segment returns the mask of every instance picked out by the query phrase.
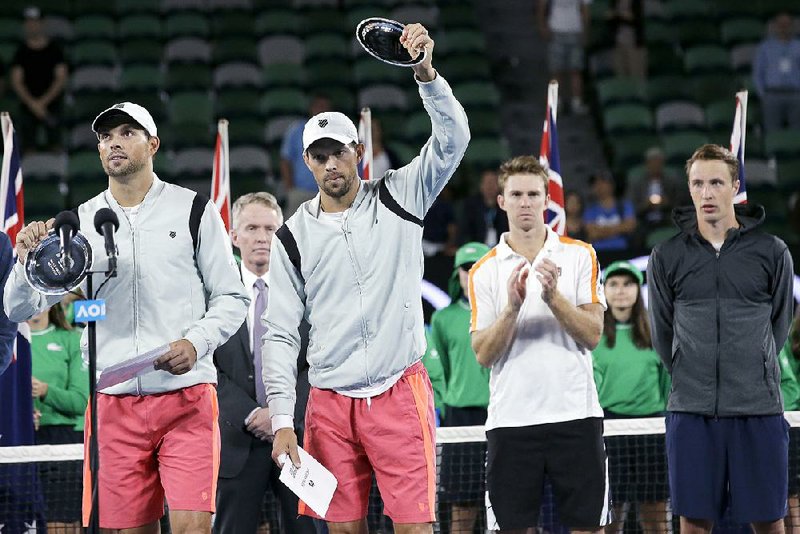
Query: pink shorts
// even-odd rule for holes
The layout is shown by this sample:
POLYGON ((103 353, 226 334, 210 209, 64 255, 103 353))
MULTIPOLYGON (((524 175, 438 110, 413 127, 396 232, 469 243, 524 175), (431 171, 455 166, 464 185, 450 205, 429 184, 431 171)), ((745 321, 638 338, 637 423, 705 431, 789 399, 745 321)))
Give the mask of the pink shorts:
MULTIPOLYGON (((213 384, 200 384, 176 391, 143 396, 98 394, 99 492, 100 527, 112 529, 132 528, 156 521, 163 515, 165 494, 170 510, 181 510, 214 512, 220 448, 217 395, 213 384)), ((88 457, 90 426, 88 409, 85 428, 83 523, 88 526, 91 503, 91 482, 88 457)))
MULTIPOLYGON (((332 522, 348 522, 366 518, 372 471, 374 471, 384 505, 384 512, 397 524, 434 522, 436 481, 435 450, 435 424, 432 387, 421 361, 406 369, 400 380, 384 393, 370 399, 351 398, 329 390, 312 388, 307 408, 304 448, 335 475, 338 485, 325 519, 332 522)), ((298 513, 320 518, 300 500, 298 513)))

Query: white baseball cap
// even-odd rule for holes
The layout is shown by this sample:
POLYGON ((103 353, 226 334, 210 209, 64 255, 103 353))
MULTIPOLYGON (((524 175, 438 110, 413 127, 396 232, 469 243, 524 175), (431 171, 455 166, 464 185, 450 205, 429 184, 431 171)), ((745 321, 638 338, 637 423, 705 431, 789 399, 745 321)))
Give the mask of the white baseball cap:
POLYGON ((308 120, 304 127, 303 134, 303 151, 307 150, 310 145, 320 139, 327 138, 333 139, 344 144, 348 144, 353 142, 358 143, 358 135, 357 130, 353 122, 346 116, 339 112, 323 112, 314 116, 308 120))
POLYGON ((137 104, 129 102, 124 102, 113 105, 98 115, 94 120, 92 124, 92 130, 97 133, 98 122, 112 115, 118 114, 127 115, 137 123, 151 136, 157 137, 157 128, 153 119, 149 112, 143 107, 137 104))

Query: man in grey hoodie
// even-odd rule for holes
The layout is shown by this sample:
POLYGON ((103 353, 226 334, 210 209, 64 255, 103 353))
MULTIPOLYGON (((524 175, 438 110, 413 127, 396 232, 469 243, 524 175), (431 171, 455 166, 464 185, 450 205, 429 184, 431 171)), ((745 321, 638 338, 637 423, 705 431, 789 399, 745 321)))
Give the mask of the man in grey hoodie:
POLYGON ((672 510, 681 517, 681 533, 708 532, 729 506, 735 521, 751 523, 757 532, 783 532, 782 520, 787 510, 788 424, 784 421, 777 354, 786 340, 792 317, 792 259, 784 242, 758 228, 765 216, 763 207, 752 204, 733 204, 740 185, 738 161, 730 151, 717 145, 704 145, 695 151, 686 166, 693 207, 677 208, 672 214, 681 232, 653 249, 648 267, 649 307, 654 347, 672 375, 672 389, 668 403, 666 435, 672 510))

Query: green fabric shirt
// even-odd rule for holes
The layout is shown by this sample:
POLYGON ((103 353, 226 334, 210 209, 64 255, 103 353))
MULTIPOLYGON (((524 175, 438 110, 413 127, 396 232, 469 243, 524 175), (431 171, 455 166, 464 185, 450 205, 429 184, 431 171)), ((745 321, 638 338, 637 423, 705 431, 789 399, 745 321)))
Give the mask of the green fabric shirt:
POLYGON ((470 309, 465 299, 461 298, 446 307, 434 313, 431 320, 430 340, 433 347, 438 353, 444 375, 444 404, 454 407, 474 407, 487 408, 489 401, 489 384, 490 370, 479 365, 471 345, 471 336, 469 331, 470 309))
POLYGON ((48 390, 44 399, 34 399, 34 405, 41 413, 40 425, 73 425, 75 430, 82 431, 84 426, 84 415, 87 405, 89 384, 87 367, 83 361, 80 348, 80 331, 58 329, 53 324, 43 330, 31 332, 32 373, 35 378, 48 384, 48 390))
POLYGON ((616 331, 616 343, 614 348, 609 348, 604 334, 593 354, 594 376, 598 392, 599 402, 603 408, 622 415, 641 416, 663 412, 666 408, 666 401, 670 386, 670 378, 659 357, 653 349, 640 349, 633 344, 631 325, 618 323, 616 331))
POLYGON ((445 388, 444 375, 438 351, 432 344, 429 330, 426 329, 427 348, 422 360, 430 379, 434 395, 434 403, 435 407, 439 412, 441 418, 444 418, 444 394, 445 388))
POLYGON ((799 361, 792 352, 791 347, 791 338, 789 337, 786 342, 778 357, 781 374, 781 388, 784 404, 784 410, 789 411, 795 411, 800 409, 800 385, 798 382, 797 372, 799 361))

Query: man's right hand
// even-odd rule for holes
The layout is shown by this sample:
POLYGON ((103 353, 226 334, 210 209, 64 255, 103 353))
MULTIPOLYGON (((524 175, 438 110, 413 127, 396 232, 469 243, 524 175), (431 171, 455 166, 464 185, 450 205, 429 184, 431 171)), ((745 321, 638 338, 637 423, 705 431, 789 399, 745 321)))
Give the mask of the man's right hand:
POLYGON ((508 300, 508 304, 514 312, 519 311, 526 296, 526 286, 528 277, 530 270, 527 266, 527 262, 523 261, 514 268, 507 282, 508 300))
POLYGON ((20 262, 24 264, 26 258, 29 251, 36 247, 36 245, 44 239, 53 226, 55 219, 52 218, 45 222, 39 221, 34 221, 27 225, 17 234, 16 243, 16 252, 20 262))
POLYGON ((246 426, 246 429, 259 439, 263 441, 272 441, 273 437, 270 416, 268 408, 259 408, 253 415, 246 426))
POLYGON ((278 466, 282 468, 282 464, 280 458, 283 454, 288 454, 291 461, 297 467, 301 466, 298 450, 297 437, 293 429, 288 427, 279 429, 275 434, 273 444, 272 458, 278 466))

